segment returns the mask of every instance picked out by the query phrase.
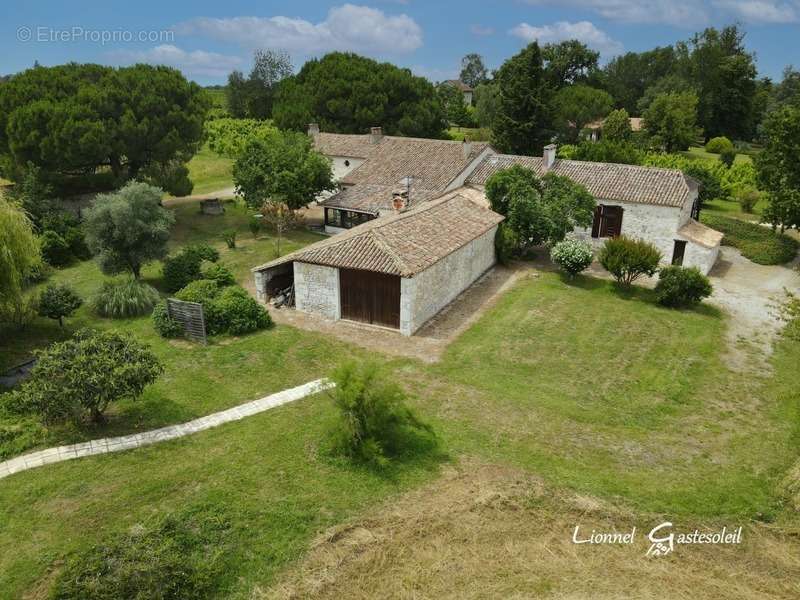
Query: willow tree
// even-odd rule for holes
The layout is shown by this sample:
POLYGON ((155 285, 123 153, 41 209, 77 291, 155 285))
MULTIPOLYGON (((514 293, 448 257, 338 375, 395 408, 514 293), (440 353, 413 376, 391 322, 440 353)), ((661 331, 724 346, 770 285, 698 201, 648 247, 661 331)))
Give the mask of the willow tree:
POLYGON ((17 302, 21 297, 24 278, 29 271, 40 262, 40 254, 39 245, 33 230, 33 225, 25 212, 16 205, 10 203, 0 195, 0 305, 17 302))

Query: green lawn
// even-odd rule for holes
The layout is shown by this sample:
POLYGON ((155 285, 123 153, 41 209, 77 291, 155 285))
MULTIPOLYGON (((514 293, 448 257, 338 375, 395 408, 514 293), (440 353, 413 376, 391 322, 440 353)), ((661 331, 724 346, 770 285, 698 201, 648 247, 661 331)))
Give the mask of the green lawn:
MULTIPOLYGON (((678 153, 688 158, 696 159, 719 160, 719 155, 707 152, 703 147, 695 146, 691 146, 688 151, 681 151, 678 153)), ((752 158, 749 154, 737 153, 735 161, 737 163, 752 163, 752 158)))
POLYGON ((201 149, 188 163, 190 180, 194 183, 193 194, 203 194, 233 187, 232 172, 233 161, 217 154, 204 145, 201 149))
POLYGON ((755 206, 752 213, 747 213, 743 212, 739 203, 734 200, 714 199, 703 204, 702 213, 706 213, 735 218, 747 221, 759 222, 761 213, 766 206, 766 199, 762 197, 755 206))
POLYGON ((489 141, 491 134, 491 130, 488 128, 476 128, 454 127, 450 127, 448 130, 448 134, 451 139, 460 141, 465 139, 465 137, 469 137, 470 140, 475 141, 489 141))
MULTIPOLYGON (((268 586, 283 568, 302 555, 317 532, 367 510, 387 498, 436 477, 439 462, 464 456, 529 469, 554 486, 609 500, 632 510, 662 513, 686 525, 710 518, 791 520, 781 507, 776 485, 798 454, 800 391, 795 385, 800 343, 783 339, 770 359, 771 370, 754 373, 729 370, 724 363, 726 317, 709 306, 682 312, 657 307, 647 289, 622 294, 611 284, 583 276, 570 283, 552 272, 522 279, 449 348, 438 365, 371 354, 411 392, 413 408, 437 430, 444 456, 429 456, 381 475, 334 460, 326 454, 326 433, 335 415, 327 397, 319 396, 190 437, 126 453, 78 460, 29 471, 0 481, 0 547, 15 549, 0 554, 0 588, 9 598, 42 589, 64 556, 88 547, 153 517, 179 508, 211 503, 230 516, 234 533, 226 545, 226 574, 217 583, 218 597, 248 598, 255 585, 268 586)), ((218 338, 206 347, 156 338, 147 319, 100 323, 129 330, 152 344, 168 369, 139 403, 125 403, 114 411, 108 431, 58 433, 73 436, 129 431, 191 418, 321 376, 346 357, 367 358, 367 352, 319 334, 282 327, 239 338, 218 338)), ((220 220, 198 216, 195 206, 179 207, 176 243, 216 238, 220 220)), ((267 238, 221 254, 243 280, 249 267, 270 258, 267 238)), ((85 294, 96 288, 101 278, 89 262, 58 273, 85 294)), ((224 219, 244 225, 246 211, 231 208, 224 219)), ((3 351, 25 345, 26 341, 3 338, 3 351)), ((84 308, 70 327, 93 321, 84 308)), ((56 327, 42 323, 43 339, 58 333, 56 327)), ((292 241, 296 246, 316 238, 304 233, 292 241)), ((156 283, 156 267, 146 273, 156 283)))

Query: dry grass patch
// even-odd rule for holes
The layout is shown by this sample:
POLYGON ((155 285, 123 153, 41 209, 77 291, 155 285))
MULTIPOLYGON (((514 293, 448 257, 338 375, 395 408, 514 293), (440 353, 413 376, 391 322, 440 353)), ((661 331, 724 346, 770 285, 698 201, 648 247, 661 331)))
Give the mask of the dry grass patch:
MULTIPOLYGON (((664 519, 659 515, 638 515, 589 497, 554 491, 525 471, 468 461, 448 470, 432 484, 407 494, 352 522, 330 529, 317 539, 305 560, 293 568, 273 588, 253 590, 254 599, 325 598, 531 598, 651 598, 656 597, 685 598, 797 598, 800 590, 800 541, 775 527, 746 523, 741 546, 678 546, 672 557, 646 558, 646 532, 664 519), (637 525, 637 540, 633 546, 577 545, 571 542, 572 530, 579 523, 582 531, 623 531, 637 525)), ((739 523, 676 522, 675 531, 733 526, 739 523)))

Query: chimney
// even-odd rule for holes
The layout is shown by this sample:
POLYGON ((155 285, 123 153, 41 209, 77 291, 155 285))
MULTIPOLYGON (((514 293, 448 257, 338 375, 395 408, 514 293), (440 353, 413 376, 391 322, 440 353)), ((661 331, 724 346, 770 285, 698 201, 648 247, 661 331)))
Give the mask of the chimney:
POLYGON ((319 125, 316 123, 310 123, 308 126, 308 130, 307 132, 309 136, 313 137, 320 133, 319 125))
POLYGON ((557 146, 554 144, 550 144, 544 147, 543 156, 544 169, 549 170, 553 165, 556 159, 556 154, 557 146))
POLYGON ((372 144, 376 144, 380 142, 383 136, 382 127, 372 127, 370 133, 372 144))
POLYGON ((393 208, 397 213, 401 212, 405 209, 407 205, 408 195, 408 191, 405 189, 397 189, 392 192, 392 204, 393 208))
POLYGON ((462 148, 463 156, 465 160, 469 159, 472 151, 472 144, 468 136, 465 136, 463 141, 462 148))

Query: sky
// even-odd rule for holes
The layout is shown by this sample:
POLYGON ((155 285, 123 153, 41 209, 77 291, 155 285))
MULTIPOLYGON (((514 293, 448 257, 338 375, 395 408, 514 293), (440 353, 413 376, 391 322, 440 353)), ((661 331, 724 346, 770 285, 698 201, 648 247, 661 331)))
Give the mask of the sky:
POLYGON ((495 68, 534 39, 544 43, 576 38, 600 52, 602 63, 625 51, 641 51, 682 40, 705 27, 739 23, 746 33, 746 46, 755 53, 760 75, 779 79, 785 65, 800 65, 800 0, 481 0, 372 0, 361 2, 208 0, 144 0, 119 2, 112 0, 3 0, 0 6, 0 75, 18 72, 37 62, 48 66, 72 61, 122 65, 144 62, 179 67, 187 77, 204 85, 223 84, 232 69, 249 72, 255 47, 288 50, 297 69, 306 59, 336 50, 350 51, 399 64, 435 81, 458 77, 460 58, 471 51, 481 54, 489 68, 495 68))

